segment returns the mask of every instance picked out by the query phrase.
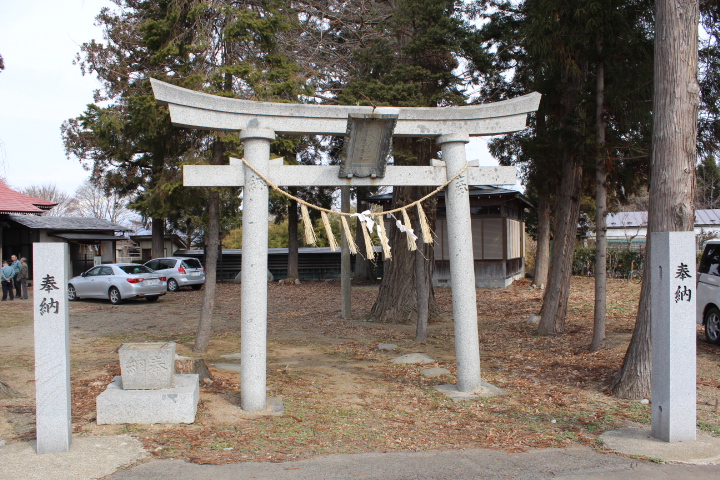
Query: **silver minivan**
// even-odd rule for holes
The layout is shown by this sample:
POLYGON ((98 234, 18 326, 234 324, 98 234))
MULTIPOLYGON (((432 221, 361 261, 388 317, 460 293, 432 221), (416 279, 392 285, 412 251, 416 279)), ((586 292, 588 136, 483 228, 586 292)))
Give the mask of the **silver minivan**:
POLYGON ((696 322, 705 326, 706 339, 710 343, 720 345, 720 239, 706 242, 698 270, 696 302, 696 322))
POLYGON ((194 290, 199 290, 205 282, 205 271, 201 263, 198 259, 189 257, 167 257, 163 258, 153 259, 143 264, 147 267, 167 278, 167 290, 171 292, 178 291, 181 286, 189 286, 194 290))

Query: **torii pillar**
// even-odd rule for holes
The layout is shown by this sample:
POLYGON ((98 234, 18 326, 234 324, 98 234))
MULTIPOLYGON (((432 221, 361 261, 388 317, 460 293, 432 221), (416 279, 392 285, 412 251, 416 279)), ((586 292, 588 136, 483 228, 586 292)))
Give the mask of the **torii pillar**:
MULTIPOLYGON (((461 175, 448 185, 446 193, 446 208, 451 275, 451 281, 457 369, 457 391, 462 392, 473 392, 481 386, 479 346, 474 264, 471 229, 471 219, 468 182, 465 176, 461 175)), ((465 146, 470 140, 468 134, 441 135, 437 141, 441 148, 443 158, 446 163, 447 178, 451 178, 466 165, 466 151, 465 146)))
MULTIPOLYGON (((241 304, 241 409, 249 411, 262 410, 266 405, 267 323, 267 276, 268 220, 269 190, 267 184, 248 168, 247 168, 243 199, 243 230, 242 234, 243 248, 241 276, 242 281, 241 304)), ((264 175, 268 173, 270 153, 270 143, 275 137, 273 130, 261 129, 246 129, 241 132, 240 137, 244 144, 245 159, 264 175)))
MULTIPOLYGON (((245 160, 273 183, 282 186, 437 186, 445 183, 467 165, 465 147, 471 136, 496 135, 525 129, 527 114, 537 109, 541 97, 536 93, 497 103, 473 106, 434 108, 397 108, 399 115, 394 135, 435 137, 441 149, 445 166, 387 166, 384 178, 339 178, 340 166, 287 166, 270 160, 270 144, 278 134, 346 135, 348 114, 372 114, 372 107, 307 105, 257 102, 213 96, 181 88, 151 79, 156 99, 169 107, 174 125, 212 130, 239 131, 245 150, 245 160)), ((185 166, 183 183, 187 186, 244 186, 241 329, 241 408, 250 412, 266 408, 267 313, 268 185, 239 160, 231 159, 229 166, 185 166)), ((471 166, 448 185, 446 196, 458 384, 452 388, 463 395, 478 391, 481 386, 477 312, 468 185, 515 185, 516 175, 514 167, 483 167, 471 166)))

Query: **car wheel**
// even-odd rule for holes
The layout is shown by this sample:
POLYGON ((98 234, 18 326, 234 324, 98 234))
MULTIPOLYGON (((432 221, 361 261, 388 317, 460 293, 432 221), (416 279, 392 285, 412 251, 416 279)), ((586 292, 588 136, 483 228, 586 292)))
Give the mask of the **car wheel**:
POLYGON ((711 307, 706 313, 704 318, 706 338, 708 342, 713 344, 720 345, 720 310, 715 307, 711 307))
POLYGON ((202 287, 202 285, 193 285, 190 287, 194 290, 200 290, 202 287))
POLYGON ((111 287, 108 292, 110 302, 114 305, 120 304, 122 300, 119 290, 115 287, 111 287))
POLYGON ((171 292, 175 292, 179 290, 179 286, 176 280, 171 278, 172 279, 168 279, 167 284, 167 290, 171 292))
POLYGON ((73 285, 69 283, 68 288, 68 297, 69 301, 74 301, 79 299, 79 298, 76 293, 76 291, 73 285))
POLYGON ((158 300, 159 296, 155 295, 153 296, 148 296, 144 297, 146 298, 148 302, 153 302, 158 300))

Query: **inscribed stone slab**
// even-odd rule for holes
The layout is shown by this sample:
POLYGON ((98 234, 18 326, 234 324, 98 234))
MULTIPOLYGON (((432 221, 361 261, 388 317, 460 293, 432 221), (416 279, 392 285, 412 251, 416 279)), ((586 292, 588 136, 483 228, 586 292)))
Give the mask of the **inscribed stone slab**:
POLYGON ((154 343, 133 343, 123 344, 119 351, 122 381, 122 388, 126 390, 139 389, 152 389, 169 388, 173 386, 176 344, 172 342, 156 342, 154 343))
POLYGON ((68 452, 72 440, 69 325, 67 285, 68 281, 67 269, 69 254, 68 245, 64 243, 33 243, 34 298, 33 302, 34 320, 37 454, 68 452))

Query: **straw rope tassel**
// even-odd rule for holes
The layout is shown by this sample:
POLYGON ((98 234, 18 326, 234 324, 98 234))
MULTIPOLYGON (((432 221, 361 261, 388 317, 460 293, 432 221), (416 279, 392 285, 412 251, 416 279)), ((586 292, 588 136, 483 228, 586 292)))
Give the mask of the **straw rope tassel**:
POLYGON ((425 244, 433 244, 433 239, 431 230, 425 213, 420 203, 418 203, 417 206, 419 221, 421 228, 422 237, 425 244))
POLYGON ((408 214, 405 208, 401 210, 401 211, 405 228, 407 229, 406 234, 407 243, 409 250, 413 251, 417 250, 415 239, 411 235, 409 231, 413 228, 408 214))
POLYGON ((346 216, 342 215, 340 217, 343 230, 347 241, 348 247, 352 255, 353 254, 357 254, 357 246, 347 221, 346 216))
POLYGON ((385 259, 392 259, 391 250, 385 228, 378 225, 379 236, 385 259))
POLYGON ((321 216, 322 222, 325 228, 328 239, 329 245, 333 252, 338 250, 338 245, 333 233, 327 214, 323 211, 321 211, 321 216))
POLYGON ((306 244, 311 245, 316 245, 317 241, 307 207, 307 206, 301 203, 301 213, 303 221, 304 227, 305 238, 306 244))
POLYGON ((370 260, 374 260, 374 253, 372 240, 370 234, 366 225, 362 224, 361 227, 363 234, 365 242, 366 254, 366 258, 370 260))

